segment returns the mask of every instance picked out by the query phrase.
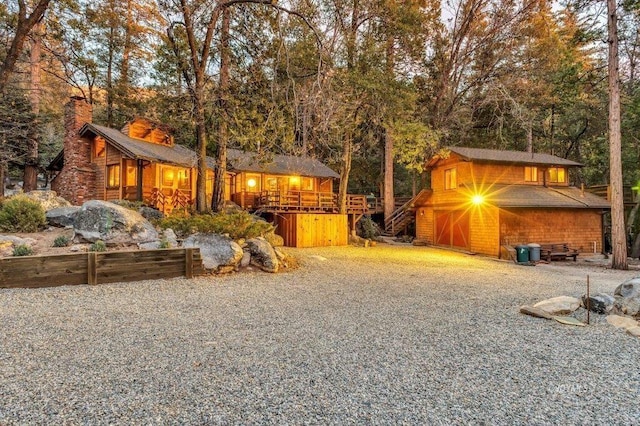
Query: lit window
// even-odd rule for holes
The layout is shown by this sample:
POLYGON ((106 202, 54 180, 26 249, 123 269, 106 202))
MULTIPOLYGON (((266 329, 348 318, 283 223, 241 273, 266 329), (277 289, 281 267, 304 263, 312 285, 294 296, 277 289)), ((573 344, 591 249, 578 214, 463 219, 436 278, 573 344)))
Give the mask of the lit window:
POLYGON ((266 186, 269 191, 278 191, 279 187, 279 185, 278 178, 274 177, 271 177, 266 179, 266 186))
POLYGON ((175 170, 166 168, 162 170, 162 185, 165 186, 173 186, 175 176, 174 171, 175 170))
POLYGON ((260 175, 247 175, 246 182, 246 190, 249 192, 260 192, 261 190, 261 182, 260 175))
POLYGON ((301 180, 301 189, 304 191, 313 191, 314 189, 314 179, 309 177, 302 177, 301 180))
POLYGON ((294 176, 289 178, 289 189, 293 191, 299 191, 300 189, 300 179, 298 176, 294 176))
POLYGON ((538 180, 538 172, 537 167, 525 167, 524 169, 525 173, 524 180, 526 182, 537 182, 538 180))
POLYGON ((185 169, 178 171, 178 188, 183 190, 190 189, 190 175, 189 170, 185 169))
POLYGON ((445 189, 456 189, 457 187, 457 177, 456 168, 452 168, 444 171, 445 185, 445 189))
POLYGON ((120 185, 120 165, 119 164, 115 165, 111 165, 107 166, 107 188, 118 188, 120 185))
POLYGON ((566 181, 566 175, 565 170, 564 168, 556 167, 553 167, 549 168, 549 182, 554 183, 565 183, 566 181))

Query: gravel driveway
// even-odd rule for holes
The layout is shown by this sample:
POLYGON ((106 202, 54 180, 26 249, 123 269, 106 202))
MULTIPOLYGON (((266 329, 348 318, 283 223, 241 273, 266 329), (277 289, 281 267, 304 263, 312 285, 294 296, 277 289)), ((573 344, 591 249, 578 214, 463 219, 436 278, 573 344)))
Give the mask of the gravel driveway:
POLYGON ((425 247, 379 245, 374 248, 331 248, 295 250, 304 265, 294 272, 280 274, 244 273, 218 277, 43 289, 0 290, 0 424, 387 424, 394 423, 417 424, 485 423, 492 424, 637 424, 640 420, 640 342, 601 321, 589 327, 570 327, 518 314, 518 306, 556 295, 581 295, 589 273, 594 291, 611 291, 621 282, 639 271, 611 271, 598 266, 560 262, 532 267, 425 247))

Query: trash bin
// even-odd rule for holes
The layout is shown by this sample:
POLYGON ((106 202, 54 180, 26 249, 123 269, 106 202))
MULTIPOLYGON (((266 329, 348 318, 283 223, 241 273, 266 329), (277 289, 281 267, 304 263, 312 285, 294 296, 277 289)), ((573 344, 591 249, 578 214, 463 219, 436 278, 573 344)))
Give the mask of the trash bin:
POLYGON ((532 262, 536 262, 540 261, 541 257, 541 247, 539 244, 535 243, 531 243, 527 245, 529 249, 529 260, 532 262))
POLYGON ((525 263, 529 262, 529 247, 526 245, 517 245, 515 246, 517 262, 520 263, 525 263))

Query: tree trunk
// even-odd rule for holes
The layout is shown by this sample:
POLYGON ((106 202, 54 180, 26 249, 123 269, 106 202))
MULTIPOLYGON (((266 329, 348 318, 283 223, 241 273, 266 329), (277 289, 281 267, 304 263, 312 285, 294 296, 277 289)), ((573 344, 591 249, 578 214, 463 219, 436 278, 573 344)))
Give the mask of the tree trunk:
POLYGON ((195 114, 197 145, 196 149, 197 161, 197 166, 198 170, 196 182, 196 208, 197 212, 203 213, 207 211, 206 188, 206 174, 207 176, 206 156, 207 138, 205 112, 203 98, 204 97, 202 83, 196 80, 196 90, 194 91, 193 98, 195 109, 195 114))
POLYGON ((26 38, 36 23, 40 22, 51 0, 40 0, 35 6, 31 14, 27 17, 26 5, 25 2, 18 2, 19 8, 17 25, 8 51, 0 68, 0 92, 5 90, 9 77, 13 71, 18 58, 22 50, 26 38))
POLYGON ((5 187, 6 165, 4 161, 0 161, 0 198, 5 196, 5 187))
POLYGON ((393 140, 388 129, 385 131, 384 150, 384 188, 383 203, 384 201, 383 209, 385 221, 391 217, 395 208, 394 189, 393 168, 394 170, 393 140))
POLYGON ((230 11, 226 7, 222 13, 222 19, 220 49, 219 104, 219 118, 218 137, 214 191, 212 199, 212 210, 218 212, 224 210, 225 200, 225 184, 227 155, 228 133, 228 123, 229 117, 228 106, 229 76, 229 64, 230 60, 229 43, 230 11))
POLYGON ((346 136, 346 137, 343 143, 342 162, 339 187, 338 200, 339 214, 347 214, 347 206, 346 206, 349 176, 351 168, 352 152, 352 138, 350 134, 346 136))
POLYGON ((527 152, 529 153, 533 153, 533 119, 532 119, 526 124, 528 124, 527 131, 527 152))
MULTIPOLYGON (((30 67, 30 98, 33 115, 37 121, 40 111, 41 89, 41 60, 42 32, 43 26, 42 22, 38 22, 33 28, 31 36, 30 67)), ((37 189, 38 159, 39 137, 37 127, 34 125, 27 139, 27 151, 24 165, 23 178, 23 192, 29 192, 37 189)))
POLYGON ((609 109, 609 133, 610 167, 611 203, 612 262, 612 269, 628 269, 627 254, 627 245, 624 218, 623 185, 622 178, 621 149, 620 97, 620 88, 618 62, 618 42, 616 0, 607 0, 608 16, 608 33, 609 53, 608 57, 609 109))

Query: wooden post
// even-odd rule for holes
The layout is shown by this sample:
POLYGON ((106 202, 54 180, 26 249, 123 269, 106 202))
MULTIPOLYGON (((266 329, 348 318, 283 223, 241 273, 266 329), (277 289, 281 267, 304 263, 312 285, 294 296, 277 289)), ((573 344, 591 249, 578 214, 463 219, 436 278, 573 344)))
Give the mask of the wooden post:
POLYGON ((194 249, 192 248, 186 248, 185 251, 185 274, 186 278, 190 279, 193 278, 193 253, 194 249))
POLYGON ((97 279, 97 252, 88 252, 88 284, 93 285, 98 284, 97 279))
POLYGON ((142 160, 137 160, 137 175, 136 173, 137 180, 136 197, 137 201, 143 201, 143 167, 142 160))

